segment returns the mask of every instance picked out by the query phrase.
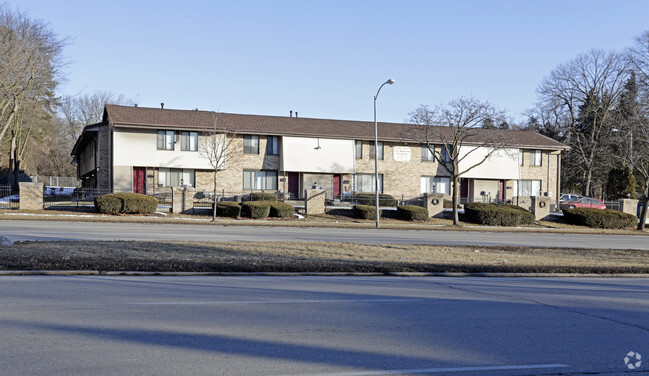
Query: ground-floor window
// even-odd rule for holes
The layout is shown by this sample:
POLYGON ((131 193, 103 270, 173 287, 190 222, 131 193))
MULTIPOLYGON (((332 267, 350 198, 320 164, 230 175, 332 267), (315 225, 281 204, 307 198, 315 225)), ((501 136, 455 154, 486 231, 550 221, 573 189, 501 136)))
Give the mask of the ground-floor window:
POLYGON ((533 196, 541 196, 541 180, 518 180, 514 182, 514 192, 516 192, 516 196, 526 196, 524 197, 533 196))
POLYGON ((190 187, 194 187, 195 175, 194 170, 190 169, 181 169, 163 168, 159 168, 158 174, 159 172, 158 185, 160 187, 181 187, 185 186, 190 187))
MULTIPOLYGON (((374 174, 354 174, 354 192, 375 192, 375 183, 374 174)), ((378 180, 379 192, 382 193, 383 191, 383 174, 378 174, 378 180)))
POLYGON ((434 176, 436 177, 428 176, 422 176, 421 179, 420 189, 421 193, 437 193, 450 194, 450 177, 442 177, 434 176))
POLYGON ((273 170, 269 170, 253 171, 247 170, 243 172, 244 182, 244 189, 249 190, 278 190, 278 172, 273 170))

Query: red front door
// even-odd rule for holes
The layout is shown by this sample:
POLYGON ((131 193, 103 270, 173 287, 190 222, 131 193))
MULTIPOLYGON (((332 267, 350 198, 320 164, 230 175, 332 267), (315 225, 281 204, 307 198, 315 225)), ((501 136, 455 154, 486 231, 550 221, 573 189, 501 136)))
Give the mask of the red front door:
POLYGON ((290 194, 292 199, 294 200, 299 199, 300 195, 299 174, 300 173, 294 172, 288 172, 288 191, 290 194))
POLYGON ((340 198, 341 190, 341 175, 337 174, 333 175, 333 198, 335 199, 340 198))
POLYGON ((146 167, 133 167, 133 193, 146 194, 146 167))

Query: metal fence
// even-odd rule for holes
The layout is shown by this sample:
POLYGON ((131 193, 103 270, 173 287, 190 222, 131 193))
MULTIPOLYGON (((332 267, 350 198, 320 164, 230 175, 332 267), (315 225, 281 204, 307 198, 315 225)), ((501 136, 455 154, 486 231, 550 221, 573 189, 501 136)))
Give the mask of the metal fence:
POLYGON ((19 197, 18 193, 13 193, 11 185, 0 185, 0 209, 19 209, 19 197))
POLYGON ((80 185, 80 181, 75 177, 46 176, 38 175, 30 176, 31 181, 35 183, 42 183, 46 186, 59 187, 69 187, 78 188, 80 185))
POLYGON ((609 209, 619 211, 620 209, 620 205, 619 201, 605 201, 604 204, 605 204, 607 209, 609 209))
MULTIPOLYGON (((55 207, 71 207, 94 206, 94 199, 98 196, 110 193, 130 193, 131 189, 121 189, 107 190, 67 187, 57 187, 45 186, 43 192, 43 199, 44 207, 48 208, 55 207)), ((172 199, 171 194, 171 189, 153 192, 148 195, 158 199, 159 208, 170 207, 172 199)))

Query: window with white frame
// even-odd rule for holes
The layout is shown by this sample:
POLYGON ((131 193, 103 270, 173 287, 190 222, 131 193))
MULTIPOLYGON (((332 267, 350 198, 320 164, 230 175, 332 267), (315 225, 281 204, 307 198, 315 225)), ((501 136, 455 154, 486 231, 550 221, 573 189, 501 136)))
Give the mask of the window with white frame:
POLYGON ((158 187, 181 187, 185 186, 190 187, 194 187, 194 170, 190 169, 179 169, 163 168, 159 168, 158 173, 158 187))
POLYGON ((252 170, 243 170, 244 185, 244 189, 249 190, 277 190, 278 184, 278 172, 273 170, 262 170, 258 171, 252 170))
POLYGON ((370 159, 374 158, 375 149, 377 151, 377 159, 382 160, 384 159, 384 152, 383 154, 384 149, 384 145, 382 141, 378 141, 377 143, 377 147, 375 148, 374 143, 372 140, 370 143, 370 159))
POLYGON ((530 153, 530 166, 541 166, 542 164, 542 151, 540 150, 531 150, 530 153))
POLYGON ((420 193, 437 193, 450 194, 450 177, 426 176, 422 176, 420 181, 421 186, 420 193))
POLYGON ((266 154, 269 155, 278 155, 279 153, 279 137, 277 136, 267 136, 267 141, 266 154))
POLYGON ((441 159, 445 162, 450 162, 451 160, 449 155, 447 151, 447 146, 443 145, 441 145, 441 159))
POLYGON ((194 132, 182 131, 181 134, 181 151, 198 151, 198 133, 194 132))
POLYGON ((541 196, 541 180, 515 180, 514 183, 514 191, 516 194, 516 196, 530 197, 531 196, 541 196))
POLYGON ((362 159, 362 141, 359 140, 355 140, 355 158, 358 159, 362 159))
POLYGON ((158 130, 157 135, 157 150, 174 150, 175 140, 175 132, 173 131, 158 130))
POLYGON ((244 154, 259 154, 259 136, 257 135, 244 135, 244 154))
POLYGON ((519 153, 518 155, 519 161, 519 165, 522 166, 524 165, 524 151, 523 149, 519 149, 519 153))
MULTIPOLYGON (((357 192, 371 192, 371 193, 375 192, 375 183, 374 174, 355 174, 353 184, 354 182, 354 191, 357 192)), ((383 193, 383 174, 379 174, 378 179, 379 193, 383 193)))
POLYGON ((433 152, 432 152, 427 144, 422 144, 421 151, 421 160, 424 161, 434 161, 434 157, 433 152))

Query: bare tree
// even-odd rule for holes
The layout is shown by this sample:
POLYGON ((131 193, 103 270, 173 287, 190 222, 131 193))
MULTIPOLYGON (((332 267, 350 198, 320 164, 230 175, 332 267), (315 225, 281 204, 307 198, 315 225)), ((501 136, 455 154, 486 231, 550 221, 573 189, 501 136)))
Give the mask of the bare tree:
POLYGON ((496 109, 486 102, 481 102, 474 98, 461 98, 451 101, 445 106, 438 106, 433 109, 427 106, 423 105, 410 113, 410 122, 418 125, 418 133, 414 139, 422 140, 436 161, 451 175, 452 184, 453 224, 459 225, 458 205, 459 201, 459 182, 461 177, 484 163, 497 152, 504 149, 507 144, 506 134, 503 130, 480 129, 486 121, 500 123, 503 118, 503 112, 496 109), (478 154, 485 150, 487 151, 471 163, 467 163, 470 157, 478 154))
POLYGON ((599 171, 603 172, 602 164, 610 160, 605 152, 611 128, 611 115, 619 101, 628 74, 626 61, 621 53, 593 50, 587 53, 581 54, 567 63, 558 66, 543 81, 538 89, 541 105, 544 111, 564 123, 568 143, 571 149, 565 159, 568 169, 572 168, 581 178, 582 195, 592 195, 593 174, 599 171))
POLYGON ((638 230, 645 230, 649 201, 649 29, 637 37, 633 46, 627 50, 627 56, 631 67, 637 79, 637 97, 627 99, 637 101, 632 105, 625 106, 628 110, 624 115, 627 119, 620 135, 626 138, 627 132, 630 137, 629 142, 628 155, 633 167, 634 174, 642 178, 643 192, 642 197, 643 207, 639 219, 638 230))
POLYGON ((127 98, 122 94, 117 94, 107 91, 95 91, 91 94, 79 95, 72 96, 68 95, 60 97, 58 110, 59 115, 64 122, 66 136, 74 143, 79 136, 86 125, 97 123, 102 121, 104 108, 106 104, 129 105, 134 102, 127 98))
POLYGON ((212 195, 213 199, 212 217, 212 221, 216 220, 217 198, 217 176, 220 171, 230 168, 238 161, 233 155, 234 149, 235 132, 219 127, 219 114, 214 112, 213 122, 212 126, 205 129, 199 137, 199 143, 198 147, 200 156, 206 159, 212 168, 213 178, 213 191, 212 195))
POLYGON ((60 58, 64 42, 58 39, 51 29, 40 20, 33 20, 21 13, 9 10, 6 6, 0 4, 0 145, 6 133, 11 135, 11 140, 8 144, 10 148, 9 154, 11 162, 9 167, 17 172, 19 168, 20 157, 35 126, 40 125, 33 121, 37 118, 28 114, 43 113, 51 113, 53 107, 54 91, 58 82, 58 69, 61 65, 60 58), (21 152, 21 139, 23 147, 21 152))

